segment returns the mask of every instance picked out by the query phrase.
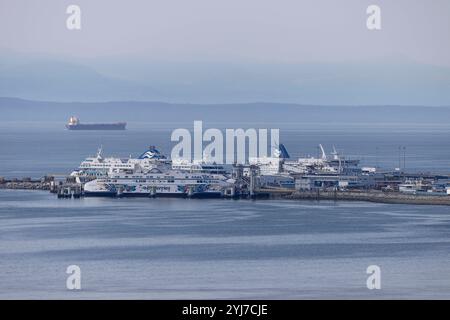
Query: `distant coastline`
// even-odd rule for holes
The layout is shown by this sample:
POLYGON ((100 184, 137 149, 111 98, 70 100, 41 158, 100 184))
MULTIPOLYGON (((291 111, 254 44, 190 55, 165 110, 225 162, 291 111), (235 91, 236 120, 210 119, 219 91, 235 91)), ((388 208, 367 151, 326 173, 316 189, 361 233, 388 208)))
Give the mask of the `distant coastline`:
POLYGON ((277 124, 295 122, 332 124, 345 123, 377 123, 393 125, 398 124, 419 124, 430 123, 447 124, 450 117, 450 106, 433 107, 429 106, 371 106, 367 105, 341 106, 309 105, 286 103, 264 102, 225 104, 209 104, 173 103, 153 101, 144 102, 136 101, 86 102, 58 102, 36 101, 14 98, 0 97, 0 108, 2 112, 2 121, 33 121, 37 122, 58 121, 65 123, 70 115, 75 114, 87 121, 138 121, 169 122, 180 121, 191 122, 195 120, 211 121, 227 123, 245 122, 254 123, 260 122, 277 124))

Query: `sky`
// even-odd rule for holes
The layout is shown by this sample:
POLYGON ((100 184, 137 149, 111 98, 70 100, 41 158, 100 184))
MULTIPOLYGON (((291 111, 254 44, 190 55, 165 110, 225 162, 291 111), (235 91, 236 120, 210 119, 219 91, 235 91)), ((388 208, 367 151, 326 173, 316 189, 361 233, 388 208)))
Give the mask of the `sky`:
MULTIPOLYGON (((166 66, 187 64, 223 66, 232 65, 259 65, 263 66, 319 64, 323 67, 329 64, 382 64, 386 67, 395 62, 450 68, 450 0, 340 0, 161 0, 132 0, 128 1, 112 0, 0 0, 0 53, 4 57, 2 65, 8 65, 11 57, 58 59, 87 66, 104 75, 142 83, 146 80, 142 70, 151 73, 152 67, 140 69, 140 65, 162 64, 166 66), (67 30, 66 25, 66 7, 76 3, 81 9, 81 30, 67 30), (381 8, 381 30, 369 31, 366 26, 367 7, 374 4, 381 8)), ((188 81, 191 74, 186 72, 182 81, 188 81)), ((163 81, 176 82, 176 76, 163 81)), ((155 85, 154 78, 145 85, 155 85)), ((303 77, 298 83, 303 83, 308 80, 303 77)), ((447 103, 446 97, 440 102, 447 103)), ((258 99, 257 94, 250 99, 258 99)))
POLYGON ((158 60, 252 60, 274 62, 333 61, 390 57, 405 58, 422 62, 450 66, 450 43, 449 39, 450 23, 450 0, 390 0, 386 1, 374 0, 281 0, 132 0, 128 1, 106 0, 0 0, 0 35, 1 47, 12 50, 19 51, 92 57, 116 55, 136 55, 158 60), (72 32, 66 28, 65 21, 68 16, 65 11, 69 4, 79 4, 82 14, 82 30, 72 32), (366 8, 371 4, 380 5, 382 16, 382 31, 369 31, 366 27, 366 8))

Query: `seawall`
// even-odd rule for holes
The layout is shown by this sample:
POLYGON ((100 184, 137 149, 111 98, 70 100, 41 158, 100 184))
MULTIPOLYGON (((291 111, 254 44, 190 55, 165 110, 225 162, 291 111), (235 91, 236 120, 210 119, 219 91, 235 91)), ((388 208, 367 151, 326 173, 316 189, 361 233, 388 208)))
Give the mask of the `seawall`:
POLYGON ((302 192, 296 191, 289 194, 273 194, 272 198, 278 198, 296 200, 331 200, 338 201, 342 200, 349 201, 365 201, 381 203, 404 204, 427 205, 450 205, 450 195, 428 195, 406 194, 395 192, 391 192, 369 191, 365 192, 347 191, 338 191, 302 192))

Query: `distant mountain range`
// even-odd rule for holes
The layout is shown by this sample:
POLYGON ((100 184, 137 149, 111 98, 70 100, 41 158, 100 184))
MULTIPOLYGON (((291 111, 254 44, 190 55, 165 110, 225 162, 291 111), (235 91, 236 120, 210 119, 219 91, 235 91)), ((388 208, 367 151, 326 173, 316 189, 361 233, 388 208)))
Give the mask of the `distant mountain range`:
POLYGON ((223 104, 176 104, 161 102, 147 102, 125 101, 94 103, 33 101, 14 98, 0 98, 0 121, 25 121, 48 122, 55 121, 65 123, 71 115, 77 115, 83 122, 98 121, 163 122, 183 122, 188 123, 198 119, 211 123, 249 123, 266 127, 268 123, 272 124, 293 123, 319 123, 323 124, 368 123, 391 124, 443 124, 447 125, 450 118, 450 107, 402 106, 323 106, 271 103, 223 104))
POLYGON ((16 55, 9 53, 0 52, 0 96, 47 101, 76 101, 91 102, 114 101, 163 101, 175 103, 247 103, 257 101, 272 101, 286 103, 297 103, 307 105, 418 105, 435 106, 450 105, 450 68, 420 64, 409 61, 386 61, 300 64, 208 62, 152 62, 142 59, 123 58, 70 59, 36 56, 29 54, 16 55))
POLYGON ((81 65, 58 61, 45 61, 33 62, 0 68, 0 96, 9 96, 22 97, 40 100, 45 100, 49 99, 59 101, 65 101, 75 99, 83 101, 113 100, 121 100, 133 97, 137 100, 146 99, 150 97, 158 99, 158 95, 151 87, 140 84, 105 76, 88 67, 81 65))

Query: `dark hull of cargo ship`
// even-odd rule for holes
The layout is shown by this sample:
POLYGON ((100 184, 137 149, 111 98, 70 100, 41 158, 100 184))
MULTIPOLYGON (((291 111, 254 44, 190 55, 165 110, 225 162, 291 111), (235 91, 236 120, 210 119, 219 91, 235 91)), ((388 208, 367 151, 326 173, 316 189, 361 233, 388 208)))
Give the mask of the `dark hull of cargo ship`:
POLYGON ((69 130, 125 130, 126 128, 126 123, 113 123, 111 124, 82 124, 71 125, 69 124, 65 126, 69 130))

